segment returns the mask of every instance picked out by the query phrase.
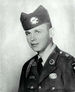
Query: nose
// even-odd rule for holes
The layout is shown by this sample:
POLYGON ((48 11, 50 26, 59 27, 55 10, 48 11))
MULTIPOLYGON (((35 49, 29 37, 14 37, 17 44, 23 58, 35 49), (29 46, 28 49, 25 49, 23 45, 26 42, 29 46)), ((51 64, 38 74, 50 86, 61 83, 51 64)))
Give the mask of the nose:
POLYGON ((30 37, 31 41, 35 41, 36 40, 36 36, 33 34, 31 34, 31 39, 30 37))

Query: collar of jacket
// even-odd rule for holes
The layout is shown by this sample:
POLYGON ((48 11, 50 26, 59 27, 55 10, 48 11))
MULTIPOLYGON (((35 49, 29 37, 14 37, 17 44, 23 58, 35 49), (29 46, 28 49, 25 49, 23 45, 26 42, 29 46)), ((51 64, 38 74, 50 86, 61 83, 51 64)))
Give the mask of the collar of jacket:
POLYGON ((38 55, 36 55, 30 59, 29 62, 29 63, 26 70, 26 78, 27 78, 31 68, 31 66, 36 66, 37 64, 38 55))

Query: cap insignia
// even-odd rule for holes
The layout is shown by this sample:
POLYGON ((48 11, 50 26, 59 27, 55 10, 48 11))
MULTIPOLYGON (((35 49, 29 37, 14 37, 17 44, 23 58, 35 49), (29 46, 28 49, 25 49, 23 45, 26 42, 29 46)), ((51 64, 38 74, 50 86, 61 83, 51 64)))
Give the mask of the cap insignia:
POLYGON ((39 21, 40 20, 36 17, 32 17, 30 20, 31 23, 33 24, 37 24, 39 21))

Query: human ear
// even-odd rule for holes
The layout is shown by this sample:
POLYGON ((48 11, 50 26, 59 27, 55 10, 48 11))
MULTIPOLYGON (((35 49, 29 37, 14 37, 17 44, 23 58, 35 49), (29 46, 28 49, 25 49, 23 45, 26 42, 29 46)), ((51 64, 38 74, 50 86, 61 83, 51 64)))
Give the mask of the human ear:
POLYGON ((54 36, 54 29, 52 28, 49 29, 49 34, 51 38, 54 36))

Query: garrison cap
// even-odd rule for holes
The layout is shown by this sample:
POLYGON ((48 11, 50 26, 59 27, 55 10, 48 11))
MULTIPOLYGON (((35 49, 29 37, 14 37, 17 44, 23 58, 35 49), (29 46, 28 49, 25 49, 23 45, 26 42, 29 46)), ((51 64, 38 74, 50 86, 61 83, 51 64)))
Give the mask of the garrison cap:
POLYGON ((48 12, 41 4, 35 11, 29 14, 22 12, 20 18, 20 20, 24 29, 24 30, 28 30, 40 25, 44 23, 49 23, 50 25, 50 29, 52 26, 48 12))

